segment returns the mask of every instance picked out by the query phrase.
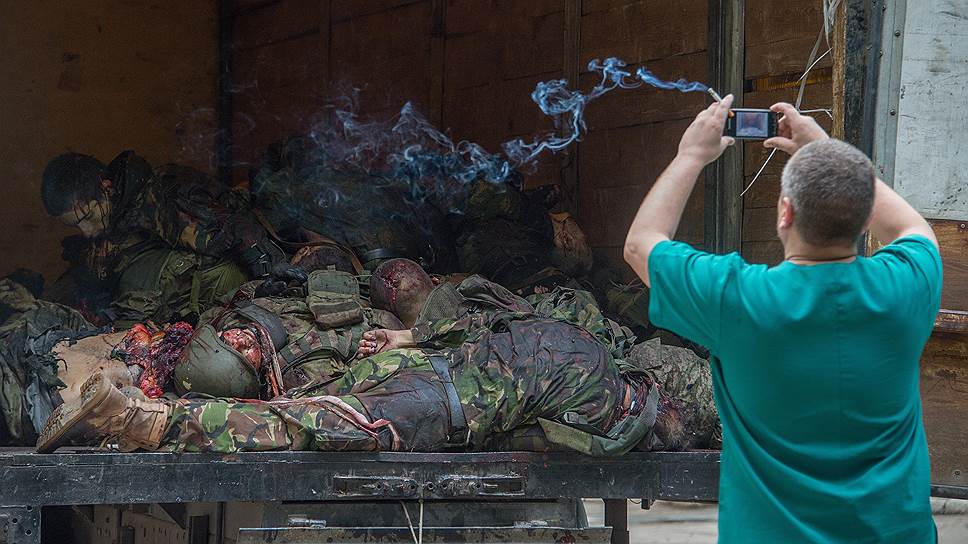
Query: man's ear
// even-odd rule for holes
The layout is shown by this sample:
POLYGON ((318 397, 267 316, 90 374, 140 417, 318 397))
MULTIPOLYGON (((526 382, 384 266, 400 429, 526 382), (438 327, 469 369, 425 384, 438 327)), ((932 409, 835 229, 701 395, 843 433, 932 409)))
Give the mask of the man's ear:
POLYGON ((103 190, 109 193, 113 192, 113 188, 114 189, 112 180, 103 178, 101 180, 101 186, 103 190))
POLYGON ((866 220, 863 228, 862 233, 867 232, 870 230, 871 225, 873 218, 873 213, 871 213, 866 220))
POLYGON ((794 221, 795 212, 790 197, 781 196, 778 203, 778 222, 777 227, 781 230, 792 228, 794 221))

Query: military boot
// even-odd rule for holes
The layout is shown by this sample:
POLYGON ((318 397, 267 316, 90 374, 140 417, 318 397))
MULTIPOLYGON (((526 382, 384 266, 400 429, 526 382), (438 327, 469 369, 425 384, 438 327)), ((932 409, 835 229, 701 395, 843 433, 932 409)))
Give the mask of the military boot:
POLYGON ((83 385, 78 399, 61 405, 50 416, 38 439, 37 450, 42 453, 52 452, 61 446, 81 441, 117 439, 120 451, 132 451, 139 448, 150 450, 157 449, 168 423, 172 409, 165 400, 142 400, 126 396, 103 374, 99 372, 91 376, 83 385))

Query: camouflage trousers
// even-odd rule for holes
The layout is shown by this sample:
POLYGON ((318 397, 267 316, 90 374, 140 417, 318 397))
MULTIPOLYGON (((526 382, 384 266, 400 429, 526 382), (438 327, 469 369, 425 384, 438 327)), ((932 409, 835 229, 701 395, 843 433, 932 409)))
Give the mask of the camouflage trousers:
POLYGON ((372 422, 344 398, 324 396, 293 400, 260 401, 210 400, 183 400, 175 402, 171 421, 159 448, 166 451, 232 453, 242 451, 304 450, 334 451, 347 450, 357 451, 388 450, 400 445, 390 423, 385 420, 372 422))
POLYGON ((438 451, 446 445, 449 424, 445 392, 428 359, 421 351, 405 349, 382 353, 359 361, 343 376, 304 391, 302 398, 259 401, 228 399, 182 399, 172 403, 172 416, 158 450, 166 451, 231 453, 245 451, 300 450, 335 451, 373 451, 377 450, 438 451))

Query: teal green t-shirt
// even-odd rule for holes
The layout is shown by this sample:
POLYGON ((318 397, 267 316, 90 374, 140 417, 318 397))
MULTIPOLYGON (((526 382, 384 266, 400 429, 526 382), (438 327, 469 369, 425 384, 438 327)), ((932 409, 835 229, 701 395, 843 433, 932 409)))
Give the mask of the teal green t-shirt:
POLYGON ((922 421, 919 387, 919 359, 939 309, 942 276, 939 252, 925 237, 913 236, 900 239, 868 257, 849 262, 803 266, 786 262, 774 267, 747 264, 738 254, 720 256, 703 253, 677 241, 657 244, 649 259, 651 322, 707 347, 713 355, 711 363, 715 399, 722 422, 724 439, 721 461, 719 536, 720 543, 928 543, 936 541, 930 506, 929 458, 922 421))

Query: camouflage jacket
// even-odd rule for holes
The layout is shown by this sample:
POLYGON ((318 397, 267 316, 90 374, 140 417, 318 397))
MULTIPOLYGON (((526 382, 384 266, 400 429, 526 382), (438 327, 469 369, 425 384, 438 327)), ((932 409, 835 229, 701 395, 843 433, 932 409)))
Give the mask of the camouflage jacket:
POLYGON ((622 327, 602 314, 593 295, 587 291, 560 287, 549 293, 533 295, 527 299, 517 296, 504 287, 478 276, 471 276, 456 286, 444 283, 435 288, 421 312, 413 329, 413 336, 418 345, 432 347, 455 347, 473 338, 475 332, 487 327, 489 323, 503 315, 516 317, 537 316, 561 320, 578 326, 589 332, 607 347, 613 356, 619 359, 626 357, 634 344, 635 338, 627 328, 622 327))
MULTIPOLYGON (((244 193, 219 184, 204 174, 192 168, 169 164, 153 170, 145 160, 130 151, 125 151, 112 161, 106 174, 116 185, 116 195, 113 200, 108 235, 118 249, 122 250, 142 241, 156 241, 168 246, 188 250, 215 261, 237 255, 266 236, 266 232, 249 210, 244 193)), ((213 263, 203 262, 203 267, 213 263)))
POLYGON ((136 323, 150 321, 157 323, 167 323, 180 320, 193 321, 204 312, 214 307, 222 305, 247 280, 247 276, 234 262, 222 259, 206 266, 201 263, 209 261, 190 251, 163 248, 145 250, 127 257, 125 266, 120 270, 111 303, 102 315, 116 328, 128 328, 136 323))

